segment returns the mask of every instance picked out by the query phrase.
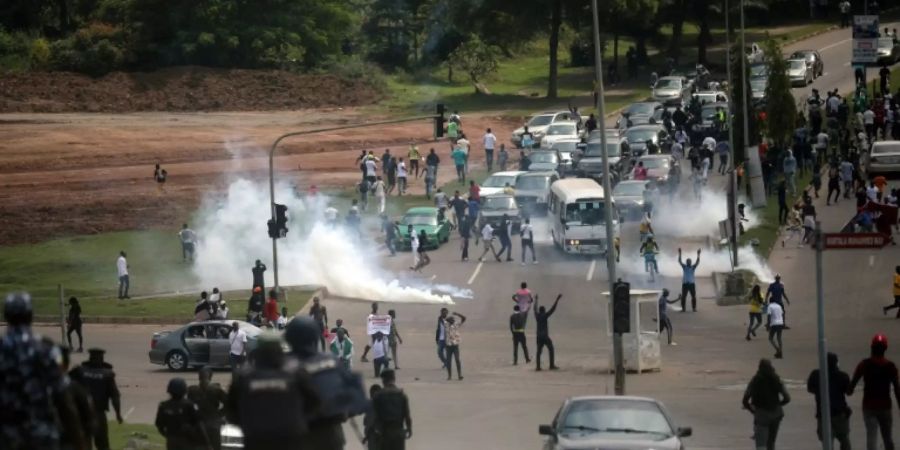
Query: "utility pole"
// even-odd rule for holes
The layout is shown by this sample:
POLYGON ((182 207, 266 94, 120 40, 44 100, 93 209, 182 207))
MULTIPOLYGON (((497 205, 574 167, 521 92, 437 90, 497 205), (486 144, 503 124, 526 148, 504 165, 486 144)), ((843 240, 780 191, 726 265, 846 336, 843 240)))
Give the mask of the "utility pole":
MULTIPOLYGON (((738 238, 737 234, 738 228, 737 200, 736 149, 734 138, 733 129, 734 125, 733 120, 733 108, 729 108, 728 127, 728 140, 730 148, 729 163, 729 187, 731 191, 731 195, 726 195, 727 208, 731 238, 729 243, 732 251, 732 270, 738 266, 738 238)), ((730 10, 729 1, 725 0, 726 56, 726 60, 727 78, 730 84, 733 80, 732 75, 731 49, 730 10)), ((732 94, 732 106, 734 101, 732 94)))
MULTIPOLYGON (((611 195, 611 179, 605 125, 605 109, 602 64, 602 56, 599 33, 599 25, 597 0, 592 0, 592 9, 595 61, 595 75, 597 86, 597 101, 596 108, 599 122, 598 126, 601 131, 601 138, 603 173, 604 207, 606 230, 606 253, 610 299, 613 295, 615 283, 615 258, 611 195)), ((615 395, 625 395, 625 380, 624 359, 621 333, 613 332, 613 341, 614 360, 615 370, 615 395)))
POLYGON ((817 302, 817 327, 819 374, 820 424, 823 438, 821 440, 823 450, 832 450, 831 410, 827 356, 827 344, 825 334, 823 279, 823 256, 824 238, 821 228, 821 222, 817 220, 814 235, 816 250, 816 280, 817 302))

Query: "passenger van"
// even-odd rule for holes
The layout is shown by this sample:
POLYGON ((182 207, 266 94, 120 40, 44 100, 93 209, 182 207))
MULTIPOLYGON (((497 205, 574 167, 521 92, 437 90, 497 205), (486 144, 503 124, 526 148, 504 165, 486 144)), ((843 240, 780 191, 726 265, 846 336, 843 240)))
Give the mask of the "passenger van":
MULTIPOLYGON (((570 178, 557 180, 551 186, 548 204, 549 217, 551 221, 551 235, 555 245, 567 253, 582 254, 605 254, 607 250, 604 195, 604 188, 594 180, 585 178, 570 178)), ((612 207, 612 216, 613 236, 618 238, 619 230, 617 209, 613 200, 612 207)))

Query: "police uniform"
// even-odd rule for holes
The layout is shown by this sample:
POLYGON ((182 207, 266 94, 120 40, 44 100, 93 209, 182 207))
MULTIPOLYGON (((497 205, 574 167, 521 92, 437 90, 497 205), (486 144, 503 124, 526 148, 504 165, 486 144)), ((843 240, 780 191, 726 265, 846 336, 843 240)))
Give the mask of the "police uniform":
MULTIPOLYGON (((117 406, 120 395, 115 379, 115 374, 113 370, 113 366, 105 362, 97 364, 89 360, 80 365, 84 384, 92 398, 95 410, 95 425, 94 442, 97 450, 109 450, 108 427, 106 413, 109 409, 110 400, 117 406)), ((90 356, 101 355, 106 351, 97 348, 89 349, 90 356)))
POLYGON ((394 386, 386 386, 375 394, 372 402, 375 418, 374 428, 380 437, 380 450, 405 450, 406 432, 403 425, 410 415, 408 398, 401 388, 394 386))
POLYGON ((224 423, 223 408, 227 399, 227 395, 218 383, 211 383, 205 387, 198 385, 188 387, 187 395, 188 399, 197 405, 199 416, 208 438, 213 449, 218 450, 221 448, 221 427, 224 423))
MULTIPOLYGON (((83 441, 86 447, 90 449, 90 443, 93 436, 95 425, 95 415, 93 403, 90 395, 83 385, 83 380, 80 366, 69 371, 69 377, 71 381, 67 387, 67 391, 77 411, 79 422, 79 426, 83 441)), ((71 430, 63 429, 62 449, 73 448, 78 448, 77 437, 77 432, 71 430)))
POLYGON ((185 398, 173 398, 159 403, 155 424, 161 435, 165 437, 167 450, 206 450, 207 446, 197 405, 185 398))

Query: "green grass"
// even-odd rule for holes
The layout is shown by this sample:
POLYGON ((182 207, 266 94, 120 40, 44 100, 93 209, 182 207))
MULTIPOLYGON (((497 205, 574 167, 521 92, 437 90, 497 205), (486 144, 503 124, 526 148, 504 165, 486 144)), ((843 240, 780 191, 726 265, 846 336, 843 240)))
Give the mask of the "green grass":
POLYGON ((108 425, 110 448, 113 450, 124 450, 130 439, 134 439, 140 442, 149 444, 149 447, 137 446, 131 448, 165 448, 165 440, 159 433, 154 425, 144 424, 127 423, 119 424, 114 421, 110 421, 108 425))
MULTIPOLYGON (((759 225, 746 231, 741 237, 741 245, 747 244, 754 239, 758 239, 759 245, 755 247, 757 252, 762 258, 767 259, 774 248, 779 237, 780 226, 778 219, 778 212, 779 208, 776 196, 768 196, 765 209, 760 210, 756 210, 755 213, 761 216, 759 225)), ((798 190, 797 198, 799 198, 803 188, 809 185, 813 175, 808 171, 804 176, 798 176, 796 182, 796 186, 798 190)), ((793 203, 789 198, 788 200, 792 205, 793 203)))

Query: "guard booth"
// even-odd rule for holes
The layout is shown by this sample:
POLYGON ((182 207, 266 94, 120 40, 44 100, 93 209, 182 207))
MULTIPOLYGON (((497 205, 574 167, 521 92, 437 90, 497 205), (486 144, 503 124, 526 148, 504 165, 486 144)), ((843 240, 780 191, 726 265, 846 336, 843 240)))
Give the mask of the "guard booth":
MULTIPOLYGON (((629 314, 630 318, 630 332, 622 334, 624 366, 626 371, 639 373, 647 371, 657 371, 661 369, 661 353, 660 344, 658 299, 661 294, 661 290, 653 290, 631 289, 630 294, 629 314)), ((609 292, 603 292, 607 305, 607 335, 612 343, 613 326, 613 303, 609 292)), ((609 356, 610 370, 614 370, 615 365, 612 351, 609 356)))

